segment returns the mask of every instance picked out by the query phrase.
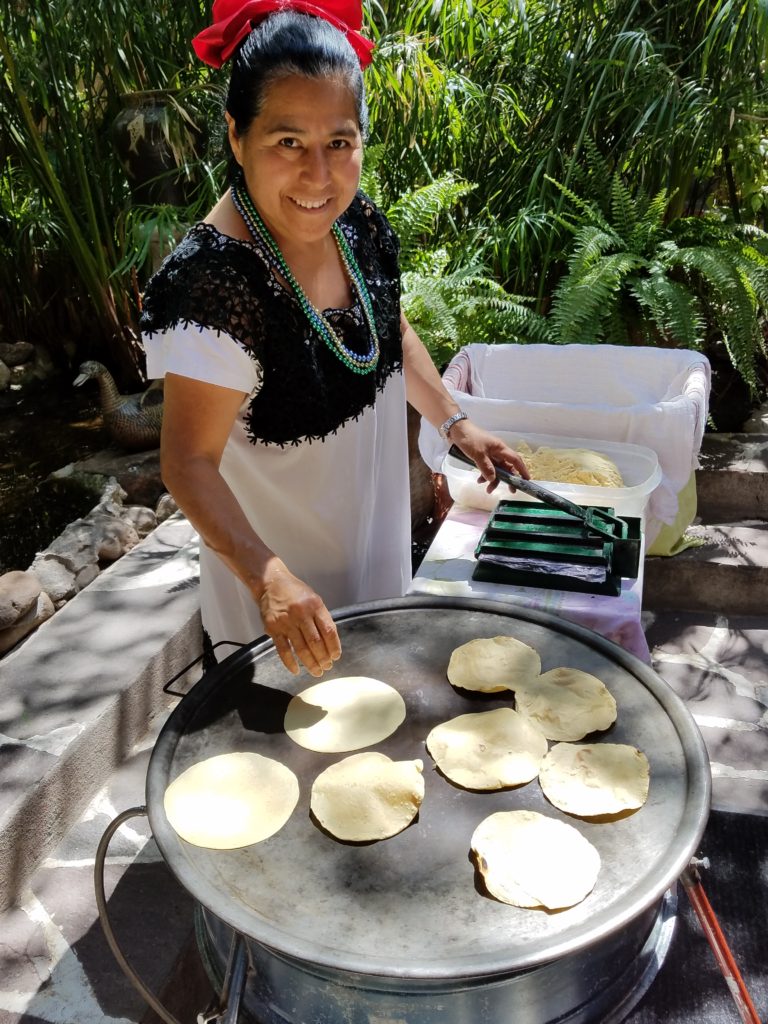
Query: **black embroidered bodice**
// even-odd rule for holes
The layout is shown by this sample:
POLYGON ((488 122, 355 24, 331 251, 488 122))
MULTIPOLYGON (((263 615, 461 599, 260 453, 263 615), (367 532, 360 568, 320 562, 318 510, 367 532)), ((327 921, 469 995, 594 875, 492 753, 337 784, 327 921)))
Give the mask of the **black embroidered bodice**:
MULTIPOLYGON (((368 285, 379 337, 380 353, 377 369, 363 376, 352 372, 335 356, 312 328, 292 290, 278 277, 279 265, 261 241, 245 242, 224 235, 211 225, 200 223, 193 227, 150 280, 145 291, 140 326, 145 336, 181 325, 204 327, 230 335, 259 365, 261 386, 250 402, 246 418, 248 437, 254 443, 284 445, 322 439, 372 406, 391 375, 402 370, 402 347, 400 331, 400 289, 397 240, 385 218, 361 192, 338 221, 368 285)), ((369 332, 355 291, 351 308, 323 312, 350 350, 364 356, 370 346, 369 332)))

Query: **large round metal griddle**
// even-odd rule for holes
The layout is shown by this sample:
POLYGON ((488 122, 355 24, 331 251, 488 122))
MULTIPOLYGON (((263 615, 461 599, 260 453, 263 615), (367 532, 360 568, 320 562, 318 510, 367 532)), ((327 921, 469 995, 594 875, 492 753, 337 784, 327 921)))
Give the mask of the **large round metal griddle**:
POLYGON ((392 684, 405 698, 408 717, 393 735, 374 747, 395 759, 422 758, 427 790, 417 821, 393 839, 368 845, 342 844, 320 831, 309 817, 310 786, 319 772, 345 755, 312 753, 296 745, 282 730, 283 713, 291 696, 314 682, 306 673, 292 678, 268 642, 242 649, 205 675, 172 714, 156 744, 148 771, 147 800, 152 832, 168 864, 183 885, 208 910, 242 934, 290 957, 338 970, 404 978, 479 978, 531 968, 606 939, 658 902, 689 861, 704 830, 709 809, 710 777, 704 745, 689 712, 661 679, 643 663, 597 635, 548 614, 499 603, 446 598, 407 598, 344 610, 336 616, 344 654, 328 676, 371 675, 392 684), (432 726, 462 713, 508 705, 512 697, 462 696, 445 679, 451 650, 470 639, 510 634, 539 650, 543 671, 562 665, 584 669, 602 679, 618 703, 617 723, 596 739, 636 745, 650 761, 650 794, 644 808, 620 820, 597 823, 569 817, 548 804, 537 782, 497 793, 468 792, 452 785, 436 771, 423 743, 432 726), (162 797, 169 782, 198 760, 233 751, 254 751, 286 763, 298 775, 302 796, 292 818, 278 834, 259 844, 233 851, 214 851, 193 846, 178 838, 165 817, 162 797), (514 908, 482 895, 470 857, 470 838, 477 824, 491 812, 521 808, 535 810, 573 825, 598 849, 602 864, 596 887, 580 905, 557 913, 514 908))

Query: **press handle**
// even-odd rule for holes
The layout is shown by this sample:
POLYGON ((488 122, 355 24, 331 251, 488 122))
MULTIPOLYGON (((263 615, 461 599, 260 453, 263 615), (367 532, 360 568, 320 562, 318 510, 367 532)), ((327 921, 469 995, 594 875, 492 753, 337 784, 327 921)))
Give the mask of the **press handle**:
MULTIPOLYGON (((591 525, 587 512, 584 508, 555 493, 533 481, 512 473, 493 462, 497 477, 515 489, 523 492, 539 500, 545 505, 567 513, 591 525)), ((477 465, 454 444, 449 451, 449 455, 476 469, 477 465)))

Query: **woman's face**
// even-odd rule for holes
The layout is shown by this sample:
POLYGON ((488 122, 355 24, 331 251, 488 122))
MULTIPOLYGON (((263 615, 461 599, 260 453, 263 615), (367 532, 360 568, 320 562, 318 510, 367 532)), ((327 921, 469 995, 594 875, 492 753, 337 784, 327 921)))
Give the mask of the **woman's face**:
POLYGON ((326 237, 334 221, 352 202, 359 184, 363 150, 354 96, 342 79, 310 78, 295 75, 275 81, 266 91, 261 110, 244 134, 238 135, 231 117, 227 115, 229 137, 233 152, 243 170, 249 193, 270 232, 281 247, 316 242, 326 237))

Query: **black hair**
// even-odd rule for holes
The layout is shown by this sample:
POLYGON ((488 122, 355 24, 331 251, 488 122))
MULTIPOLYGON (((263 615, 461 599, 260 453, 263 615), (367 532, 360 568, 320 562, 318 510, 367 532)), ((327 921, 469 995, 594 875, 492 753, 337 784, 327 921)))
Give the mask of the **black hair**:
MULTIPOLYGON (((368 126, 368 113, 361 67, 355 51, 342 32, 323 19, 295 11, 279 11, 262 20, 249 34, 234 55, 225 109, 233 119, 238 134, 244 134, 261 110, 267 90, 275 82, 292 74, 309 78, 339 77, 347 84, 355 100, 358 122, 362 137, 366 137, 368 126)), ((230 161, 230 180, 237 167, 233 157, 230 161)))

